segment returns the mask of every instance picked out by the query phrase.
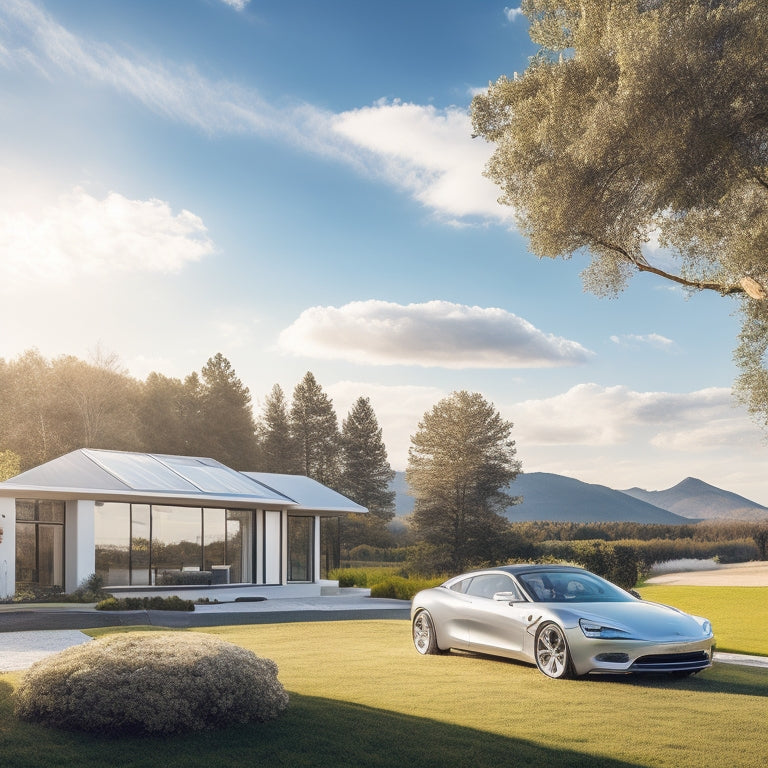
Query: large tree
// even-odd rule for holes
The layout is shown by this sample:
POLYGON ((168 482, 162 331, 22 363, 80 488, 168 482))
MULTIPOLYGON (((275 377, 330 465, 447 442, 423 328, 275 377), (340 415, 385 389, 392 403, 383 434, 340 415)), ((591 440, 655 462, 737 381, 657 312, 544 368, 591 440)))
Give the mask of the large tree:
POLYGON ((342 546, 348 549, 363 543, 382 546, 391 543, 391 537, 386 528, 386 523, 395 516, 395 493, 390 486, 395 474, 389 463, 381 429, 368 397, 359 397, 342 423, 341 451, 342 467, 339 490, 354 501, 368 509, 368 515, 349 515, 342 522, 342 546))
POLYGON ((508 523, 500 514, 505 508, 519 502, 506 491, 521 469, 514 442, 510 438, 513 425, 479 394, 459 391, 440 401, 421 420, 410 447, 406 478, 415 501, 413 524, 418 536, 428 544, 444 553, 446 566, 458 571, 468 564, 491 560, 499 535, 507 529, 508 523))
MULTIPOLYGON (((236 469, 249 470, 256 464, 256 428, 252 410, 250 392, 237 376, 230 362, 220 352, 207 361, 201 372, 199 399, 200 409, 200 437, 203 447, 207 449, 204 453, 236 469)), ((188 386, 192 386, 188 377, 188 386)))
POLYGON ((741 370, 736 390, 759 420, 768 424, 768 119, 768 5, 764 0, 523 0, 521 8, 530 21, 530 38, 541 47, 522 76, 502 77, 471 102, 474 132, 497 146, 485 173, 502 188, 501 203, 511 206, 533 252, 540 257, 568 257, 585 250, 592 262, 583 275, 586 288, 605 296, 619 292, 634 272, 651 272, 694 291, 709 290, 736 298, 744 323, 735 359, 741 370), (650 238, 658 239, 661 249, 646 247, 650 238))
POLYGON ((294 389, 290 412, 291 433, 296 443, 299 456, 300 470, 305 475, 331 487, 337 487, 340 471, 340 436, 337 416, 331 400, 323 390, 311 372, 307 372, 294 389))
POLYGON ((147 376, 139 399, 138 414, 141 447, 148 452, 182 455, 204 452, 205 447, 199 443, 199 393, 200 383, 196 373, 184 382, 176 378, 172 378, 153 371, 147 376))
POLYGON ((300 472, 299 461, 296 443, 291 432, 291 428, 287 402, 283 391, 279 384, 275 384, 265 400, 262 415, 257 424, 257 432, 259 447, 259 456, 258 467, 260 471, 294 474, 300 472))

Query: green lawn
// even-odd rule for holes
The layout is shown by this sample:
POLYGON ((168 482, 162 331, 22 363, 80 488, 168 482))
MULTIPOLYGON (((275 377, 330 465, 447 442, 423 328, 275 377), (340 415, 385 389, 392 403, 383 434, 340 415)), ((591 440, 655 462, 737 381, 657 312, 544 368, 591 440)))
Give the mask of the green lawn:
MULTIPOLYGON (((645 599, 674 606, 689 613, 705 617, 712 622, 718 651, 759 655, 768 655, 768 587, 720 587, 664 586, 647 585, 638 590, 645 599)), ((768 747, 766 760, 768 764, 768 747)))
POLYGON ((461 654, 421 657, 413 650, 407 621, 384 620, 237 626, 205 629, 278 662, 280 678, 291 694, 290 710, 276 722, 211 733, 165 738, 105 738, 57 731, 17 722, 11 713, 11 691, 17 675, 0 675, 0 762, 15 768, 59 766, 98 767, 201 766, 329 766, 362 766, 438 768, 524 766, 629 768, 643 766, 746 768, 765 765, 767 744, 765 726, 768 713, 768 671, 723 665, 686 680, 659 678, 589 678, 572 681, 551 681, 531 666, 461 654))

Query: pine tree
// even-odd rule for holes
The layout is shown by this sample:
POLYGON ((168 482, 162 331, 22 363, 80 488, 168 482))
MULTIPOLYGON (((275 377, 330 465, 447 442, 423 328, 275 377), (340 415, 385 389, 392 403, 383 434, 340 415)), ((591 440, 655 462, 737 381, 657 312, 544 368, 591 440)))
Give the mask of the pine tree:
POLYGON ((217 353, 202 369, 200 402, 201 436, 209 449, 206 454, 236 469, 250 469, 255 466, 256 456, 255 424, 251 406, 250 392, 237 376, 231 364, 221 353, 217 353))
POLYGON ((291 433, 296 443, 301 470, 305 475, 331 487, 336 487, 339 481, 340 439, 337 417, 330 399, 322 389, 311 372, 307 372, 301 382, 295 387, 290 411, 291 433))
POLYGON ((300 472, 299 462, 295 442, 291 433, 291 429, 287 403, 282 389, 279 384, 275 384, 264 402, 262 416, 257 425, 257 433, 259 445, 259 459, 258 466, 260 471, 293 474, 300 472))
POLYGON ((391 538, 385 524, 395 516, 394 505, 395 493, 389 488, 395 473, 390 466, 378 421, 368 398, 360 397, 353 406, 342 426, 342 474, 340 484, 340 491, 356 502, 369 510, 367 515, 350 515, 342 521, 342 546, 348 549, 363 543, 374 545, 388 545, 391 538))
POLYGON ((508 528, 508 522, 498 513, 518 501, 505 491, 520 471, 520 462, 515 459, 516 449, 510 437, 512 426, 480 394, 459 391, 440 401, 419 423, 417 432, 412 438, 406 477, 416 501, 413 514, 414 528, 422 540, 443 554, 445 568, 462 569, 471 563, 492 560, 501 533, 508 528))

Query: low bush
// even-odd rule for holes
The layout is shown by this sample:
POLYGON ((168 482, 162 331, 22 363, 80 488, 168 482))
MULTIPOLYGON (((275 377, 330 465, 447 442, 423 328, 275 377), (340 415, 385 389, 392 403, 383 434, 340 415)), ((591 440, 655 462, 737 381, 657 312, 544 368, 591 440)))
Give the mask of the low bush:
POLYGON ((67 602, 88 603, 92 603, 97 602, 109 597, 110 595, 104 588, 104 579, 100 574, 92 573, 82 581, 74 591, 64 596, 67 602))
POLYGON ((445 579, 442 577, 438 577, 431 579, 413 578, 407 578, 393 575, 375 583, 371 588, 371 597, 378 598, 384 598, 406 600, 411 600, 415 594, 423 589, 434 587, 442 583, 445 579))
POLYGON ((557 540, 543 542, 540 546, 547 557, 577 564, 596 574, 605 578, 625 589, 632 589, 638 581, 641 563, 635 547, 629 544, 609 542, 601 540, 576 540, 562 541, 557 540))
POLYGON ((109 597, 96 604, 96 610, 110 611, 129 610, 159 610, 182 611, 194 611, 194 600, 184 600, 176 596, 163 597, 157 596, 151 597, 129 597, 121 598, 109 597))
POLYGON ((157 585, 210 585, 212 580, 212 571, 195 571, 167 570, 159 572, 157 580, 157 585))
POLYGON ((61 728, 108 734, 169 734, 192 730, 205 730, 250 722, 261 722, 278 717, 288 706, 288 695, 277 677, 277 666, 272 660, 259 657, 253 652, 208 634, 179 632, 129 633, 106 636, 90 643, 70 648, 33 665, 25 676, 16 692, 15 711, 21 719, 61 728))
POLYGON ((338 580, 339 586, 343 588, 356 587, 370 587, 377 582, 390 577, 396 573, 397 568, 340 568, 332 570, 329 574, 329 579, 338 580))

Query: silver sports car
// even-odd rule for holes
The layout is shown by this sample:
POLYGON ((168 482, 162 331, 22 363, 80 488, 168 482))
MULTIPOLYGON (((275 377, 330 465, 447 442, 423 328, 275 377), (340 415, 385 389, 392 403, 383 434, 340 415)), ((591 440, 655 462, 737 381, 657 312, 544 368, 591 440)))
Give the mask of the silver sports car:
POLYGON ((434 588, 423 590, 414 597, 411 611, 413 642, 419 654, 431 654, 457 649, 506 657, 536 664, 540 671, 553 679, 597 673, 669 672, 683 677, 711 667, 714 639, 709 620, 690 615, 671 607, 646 601, 581 568, 555 565, 510 565, 461 574, 434 588))

